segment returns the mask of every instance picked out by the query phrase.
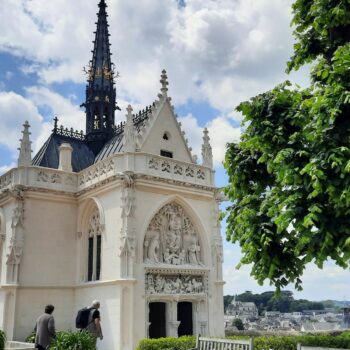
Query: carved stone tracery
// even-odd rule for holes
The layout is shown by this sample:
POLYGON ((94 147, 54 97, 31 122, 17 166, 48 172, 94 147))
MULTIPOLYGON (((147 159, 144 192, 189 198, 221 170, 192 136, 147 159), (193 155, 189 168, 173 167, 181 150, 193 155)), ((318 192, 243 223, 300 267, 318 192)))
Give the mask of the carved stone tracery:
POLYGON ((88 232, 88 236, 90 237, 94 237, 100 235, 101 235, 102 229, 100 221, 100 217, 98 209, 96 208, 92 214, 90 218, 88 232))
POLYGON ((144 242, 144 262, 154 264, 161 264, 182 265, 186 264, 191 265, 203 265, 201 261, 201 249, 199 243, 198 236, 191 221, 181 206, 175 203, 170 203, 163 207, 154 217, 150 222, 144 242))

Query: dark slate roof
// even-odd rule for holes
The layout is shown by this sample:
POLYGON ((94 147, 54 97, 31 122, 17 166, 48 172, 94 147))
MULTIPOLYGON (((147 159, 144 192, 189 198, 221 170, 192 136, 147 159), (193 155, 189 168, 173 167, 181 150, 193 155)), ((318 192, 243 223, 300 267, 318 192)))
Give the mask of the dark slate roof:
POLYGON ((95 158, 93 153, 84 141, 74 138, 53 133, 48 139, 33 159, 32 164, 36 166, 58 169, 59 163, 59 148, 61 144, 65 142, 70 144, 73 149, 72 158, 72 167, 74 172, 78 172, 88 167, 94 163, 95 158))
MULTIPOLYGON (((59 163, 59 148, 61 144, 65 142, 70 144, 73 148, 72 159, 73 172, 79 172, 95 163, 104 159, 114 154, 123 152, 123 139, 125 122, 118 125, 115 129, 115 136, 104 145, 99 154, 95 157, 85 140, 85 136, 77 132, 74 132, 67 129, 59 128, 58 129, 56 124, 54 131, 33 159, 32 164, 36 166, 58 169, 59 163)), ((151 106, 149 106, 135 115, 134 116, 133 121, 137 132, 139 133, 152 112, 151 106)))
MULTIPOLYGON (((116 130, 117 134, 109 141, 105 145, 97 156, 96 155, 95 163, 104 159, 114 154, 123 152, 123 143, 124 127, 125 123, 118 125, 116 130)), ((152 112, 151 109, 152 106, 148 106, 145 110, 141 111, 134 116, 133 121, 137 132, 140 132, 146 121, 149 117, 152 112)))

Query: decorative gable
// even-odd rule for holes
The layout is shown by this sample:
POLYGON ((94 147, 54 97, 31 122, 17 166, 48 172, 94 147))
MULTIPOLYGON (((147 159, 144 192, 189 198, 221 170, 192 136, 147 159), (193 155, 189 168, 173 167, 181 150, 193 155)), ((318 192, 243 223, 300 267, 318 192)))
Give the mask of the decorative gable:
POLYGON ((181 130, 181 123, 177 122, 177 117, 174 112, 174 108, 171 104, 171 98, 167 96, 167 90, 166 86, 168 85, 166 73, 163 69, 161 81, 162 85, 161 93, 158 95, 159 100, 155 102, 155 106, 153 109, 152 114, 147 121, 144 126, 140 131, 138 139, 138 147, 139 151, 171 158, 186 162, 195 163, 195 157, 193 157, 191 153, 192 149, 188 145, 188 141, 185 137, 185 132, 181 130))

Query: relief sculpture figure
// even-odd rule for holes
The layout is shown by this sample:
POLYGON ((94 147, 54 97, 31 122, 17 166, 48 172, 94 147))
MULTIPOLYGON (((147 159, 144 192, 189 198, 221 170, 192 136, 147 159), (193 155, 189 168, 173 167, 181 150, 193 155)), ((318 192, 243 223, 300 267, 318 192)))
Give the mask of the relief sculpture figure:
POLYGON ((152 262, 159 263, 159 251, 160 247, 159 234, 156 234, 151 240, 149 244, 148 251, 148 260, 152 262))
POLYGON ((198 239, 198 235, 189 217, 184 212, 181 206, 175 203, 171 203, 160 209, 150 222, 144 242, 144 256, 145 262, 150 263, 174 265, 202 265, 200 255, 201 251, 198 239))

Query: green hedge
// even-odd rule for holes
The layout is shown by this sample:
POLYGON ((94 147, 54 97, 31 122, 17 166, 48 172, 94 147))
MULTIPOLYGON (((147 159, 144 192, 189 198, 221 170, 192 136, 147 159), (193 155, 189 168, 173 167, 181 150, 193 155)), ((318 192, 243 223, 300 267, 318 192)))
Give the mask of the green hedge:
POLYGON ((3 350, 5 348, 6 336, 4 331, 0 330, 0 350, 3 350))
MULTIPOLYGON (((350 349, 350 332, 343 332, 345 333, 322 335, 288 336, 262 336, 254 337, 254 350, 297 350, 297 343, 309 346, 316 346, 337 348, 350 349)), ((171 338, 149 339, 145 339, 140 342, 136 350, 187 350, 195 346, 195 336, 191 337, 171 338)), ((231 339, 242 339, 242 337, 235 336, 227 338, 231 339)))
POLYGON ((52 350, 96 350, 95 344, 95 340, 91 334, 87 332, 72 332, 62 331, 57 333, 55 338, 49 349, 52 350))
POLYGON ((171 338, 171 337, 155 339, 145 339, 141 340, 136 350, 187 350, 191 348, 195 347, 196 336, 184 336, 179 338, 171 338))

